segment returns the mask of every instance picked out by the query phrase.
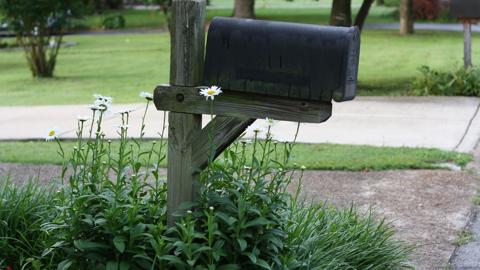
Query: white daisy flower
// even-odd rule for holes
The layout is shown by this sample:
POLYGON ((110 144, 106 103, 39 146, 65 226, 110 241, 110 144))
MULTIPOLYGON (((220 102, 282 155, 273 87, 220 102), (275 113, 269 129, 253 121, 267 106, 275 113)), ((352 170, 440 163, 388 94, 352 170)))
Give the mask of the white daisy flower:
POLYGON ((77 118, 78 121, 83 122, 87 121, 89 120, 89 116, 82 115, 78 115, 77 118))
POLYGON ((100 94, 95 94, 93 95, 96 101, 97 100, 101 100, 105 102, 112 103, 113 100, 112 97, 104 96, 100 94))
MULTIPOLYGON (((93 105, 97 107, 99 109, 97 110, 105 111, 109 110, 112 104, 112 98, 107 96, 104 96, 97 94, 94 95, 95 100, 93 105)), ((92 110, 94 109, 92 108, 91 108, 92 110)))
POLYGON ((249 126, 247 129, 247 133, 253 133, 258 135, 260 133, 264 132, 264 130, 259 128, 260 127, 253 126, 249 126))
POLYGON ((200 95, 205 96, 207 101, 210 97, 212 101, 213 99, 214 101, 214 97, 221 94, 222 92, 221 88, 217 86, 213 86, 203 89, 200 90, 200 95))
POLYGON ((267 117, 268 118, 265 118, 266 123, 268 127, 271 127, 275 125, 276 121, 272 119, 267 117))
POLYGON ((153 100, 153 94, 152 94, 144 91, 140 93, 139 96, 146 99, 150 101, 153 100))
POLYGON ((116 112, 116 114, 127 114, 131 113, 135 111, 135 109, 129 108, 131 109, 127 109, 121 110, 116 112))
POLYGON ((54 128, 49 129, 46 136, 45 135, 45 140, 48 141, 52 141, 57 138, 58 138, 58 128, 54 127, 54 128))
POLYGON ((97 105, 93 104, 92 105, 88 105, 88 108, 94 111, 102 109, 97 105))

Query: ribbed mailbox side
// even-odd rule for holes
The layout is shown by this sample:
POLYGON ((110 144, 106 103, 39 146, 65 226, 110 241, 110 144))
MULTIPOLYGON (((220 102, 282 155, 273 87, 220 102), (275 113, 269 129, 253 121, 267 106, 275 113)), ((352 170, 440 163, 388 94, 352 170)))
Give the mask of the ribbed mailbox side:
POLYGON ((480 0, 455 0, 451 1, 451 12, 453 16, 458 18, 465 19, 480 19, 480 0))
POLYGON ((354 27, 333 27, 303 24, 228 18, 214 18, 209 28, 205 64, 205 84, 212 85, 219 85, 229 90, 318 101, 343 101, 355 98, 357 79, 360 41, 358 29, 354 27))

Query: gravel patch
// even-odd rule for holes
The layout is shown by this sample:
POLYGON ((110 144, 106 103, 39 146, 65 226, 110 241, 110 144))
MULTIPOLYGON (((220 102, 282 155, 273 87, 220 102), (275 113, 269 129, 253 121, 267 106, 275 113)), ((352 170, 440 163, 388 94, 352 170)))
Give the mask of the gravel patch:
POLYGON ((348 207, 355 203, 363 212, 371 208, 375 211, 377 217, 384 218, 393 225, 397 232, 396 237, 417 247, 412 257, 412 262, 418 270, 436 270, 445 268, 455 247, 452 243, 468 222, 470 212, 472 207, 471 200, 477 190, 477 182, 473 174, 465 172, 457 172, 442 170, 401 170, 397 171, 369 172, 305 171, 303 182, 303 194, 314 201, 327 201, 339 207, 348 207))

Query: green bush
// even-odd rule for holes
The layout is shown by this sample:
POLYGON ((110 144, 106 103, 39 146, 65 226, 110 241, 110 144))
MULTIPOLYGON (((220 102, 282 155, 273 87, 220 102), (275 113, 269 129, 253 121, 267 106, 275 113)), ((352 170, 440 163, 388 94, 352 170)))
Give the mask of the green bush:
MULTIPOLYGON (((48 203, 36 202, 29 205, 47 205, 38 217, 41 221, 28 222, 37 224, 30 229, 34 237, 21 238, 26 248, 19 250, 14 244, 6 245, 0 254, 0 259, 6 265, 28 268, 27 261, 14 257, 2 258, 2 254, 21 254, 21 258, 34 258, 38 269, 306 269, 399 269, 408 267, 406 261, 410 248, 391 238, 394 232, 382 222, 376 223, 370 214, 364 219, 354 209, 340 210, 320 204, 309 204, 299 201, 301 179, 305 168, 288 164, 295 144, 273 142, 268 126, 265 139, 260 139, 258 130, 253 140, 236 142, 215 161, 210 161, 206 170, 201 173, 196 201, 182 205, 175 225, 168 227, 166 219, 166 185, 159 173, 159 164, 165 157, 162 153, 163 143, 149 142, 150 148, 146 151, 142 147, 145 124, 140 127, 140 138, 134 140, 128 136, 130 111, 120 112, 122 122, 119 128, 120 146, 117 152, 112 151, 111 142, 105 139, 102 129, 102 120, 110 105, 110 98, 97 95, 89 124, 83 116, 78 122, 77 143, 70 158, 65 158, 61 179, 67 180, 57 192, 50 192, 48 203), (292 195, 287 190, 298 177, 297 192, 292 195), (246 145, 251 143, 254 151, 246 151, 246 145), (39 247, 32 249, 27 247, 38 243, 39 247)), ((24 229, 17 231, 8 231, 3 234, 4 239, 19 239, 24 229)), ((57 130, 52 130, 47 138, 58 143, 61 157, 65 152, 56 135, 57 130)), ((4 216, 13 215, 16 207, 1 207, 4 216)), ((0 193, 0 199, 10 198, 13 205, 20 199, 0 193)), ((144 118, 152 98, 146 95, 147 101, 144 118)), ((165 130, 164 126, 161 130, 162 137, 165 130)))
POLYGON ((419 68, 420 75, 416 78, 412 84, 412 94, 421 96, 430 95, 461 96, 480 96, 480 69, 476 68, 471 68, 467 69, 463 68, 459 68, 451 72, 438 71, 426 66, 423 66, 419 68))
POLYGON ((57 195, 53 187, 40 187, 31 181, 26 185, 18 187, 14 185, 7 179, 1 179, 0 188, 0 269, 4 269, 8 266, 14 269, 23 269, 22 267, 38 270, 43 269, 41 263, 43 251, 53 244, 53 239, 42 229, 42 225, 47 222, 54 219, 59 211, 54 207, 58 204, 57 195))
POLYGON ((109 16, 105 18, 102 22, 102 27, 105 29, 118 29, 125 28, 126 23, 125 18, 121 15, 112 15, 114 16, 109 16))
POLYGON ((44 0, 40 1, 22 0, 0 0, 0 13, 5 16, 4 20, 9 24, 15 33, 18 42, 24 49, 29 67, 34 77, 52 77, 56 63, 56 59, 60 48, 64 32, 68 27, 72 18, 80 18, 84 10, 83 0, 44 0))

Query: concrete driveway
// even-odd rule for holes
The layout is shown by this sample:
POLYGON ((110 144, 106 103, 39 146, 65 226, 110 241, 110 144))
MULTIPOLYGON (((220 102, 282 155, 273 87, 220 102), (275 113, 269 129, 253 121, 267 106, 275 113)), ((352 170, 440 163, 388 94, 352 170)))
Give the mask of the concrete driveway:
MULTIPOLYGON (((480 98, 460 97, 358 97, 353 101, 334 104, 332 117, 327 122, 320 124, 302 124, 298 138, 299 142, 319 143, 363 144, 367 145, 386 146, 428 147, 465 152, 472 151, 480 136, 480 120, 478 113, 480 102, 480 98)), ((0 140, 42 139, 49 128, 58 127, 63 138, 75 138, 76 119, 77 115, 87 115, 91 113, 86 105, 63 105, 54 106, 0 107, 0 140)), ((136 109, 130 122, 131 136, 138 136, 143 112, 145 108, 145 104, 120 104, 113 106, 113 112, 123 109, 132 108, 136 109)), ((151 105, 146 122, 146 137, 158 137, 158 132, 162 129, 163 113, 157 111, 151 105)), ((279 140, 293 140, 296 128, 296 123, 288 122, 278 122, 273 128, 274 137, 279 140)), ((113 138, 117 137, 115 126, 120 124, 120 118, 118 114, 111 113, 106 118, 104 126, 107 137, 113 138)), ((252 126, 263 128, 265 124, 264 120, 259 120, 252 126)), ((248 131, 247 136, 251 136, 252 132, 248 131)), ((208 121, 208 117, 204 117, 204 122, 208 121)))

